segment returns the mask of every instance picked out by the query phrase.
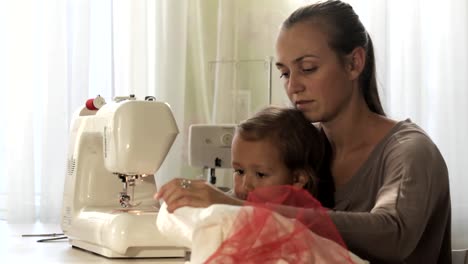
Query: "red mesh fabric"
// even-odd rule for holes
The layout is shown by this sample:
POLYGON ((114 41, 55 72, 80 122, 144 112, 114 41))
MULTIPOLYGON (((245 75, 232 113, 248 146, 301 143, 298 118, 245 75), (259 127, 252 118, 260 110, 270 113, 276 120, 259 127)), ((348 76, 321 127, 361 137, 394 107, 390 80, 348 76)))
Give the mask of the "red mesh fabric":
POLYGON ((325 210, 316 199, 311 196, 306 190, 296 188, 292 186, 273 186, 271 187, 257 189, 249 194, 247 201, 237 216, 227 238, 218 249, 205 263, 344 263, 353 263, 342 239, 325 210))

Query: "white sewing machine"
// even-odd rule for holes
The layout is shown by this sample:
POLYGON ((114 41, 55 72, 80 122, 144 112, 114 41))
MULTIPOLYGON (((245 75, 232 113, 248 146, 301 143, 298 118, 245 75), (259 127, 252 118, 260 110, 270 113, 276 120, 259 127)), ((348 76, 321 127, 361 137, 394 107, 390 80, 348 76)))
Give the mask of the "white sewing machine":
POLYGON ((61 226, 65 234, 69 237, 71 245, 111 258, 166 257, 185 257, 186 249, 172 244, 164 239, 155 225, 158 206, 152 198, 156 191, 154 174, 160 167, 179 132, 170 108, 166 103, 156 101, 151 97, 146 100, 136 100, 134 96, 126 97, 118 97, 116 101, 106 104, 99 95, 87 108, 78 109, 71 125, 68 160, 68 171, 65 183, 61 226))
MULTIPOLYGON (((236 124, 192 124, 189 128, 189 156, 188 158, 190 166, 208 169, 207 181, 214 185, 217 183, 215 169, 221 169, 232 168, 231 163, 231 145, 235 130, 236 124)), ((231 186, 221 186, 221 189, 228 190, 232 187, 232 183, 231 186)), ((230 176, 232 176, 232 171, 229 171, 230 176)))

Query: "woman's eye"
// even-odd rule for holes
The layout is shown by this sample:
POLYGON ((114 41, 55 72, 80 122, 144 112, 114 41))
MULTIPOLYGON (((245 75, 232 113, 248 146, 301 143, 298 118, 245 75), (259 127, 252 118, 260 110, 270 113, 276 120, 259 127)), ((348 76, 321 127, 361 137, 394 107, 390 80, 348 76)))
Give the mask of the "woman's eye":
POLYGON ((288 78, 289 77, 289 73, 281 73, 280 78, 288 78))
POLYGON ((303 72, 311 73, 309 72, 314 72, 319 68, 317 67, 311 67, 309 68, 305 68, 304 67, 303 72))

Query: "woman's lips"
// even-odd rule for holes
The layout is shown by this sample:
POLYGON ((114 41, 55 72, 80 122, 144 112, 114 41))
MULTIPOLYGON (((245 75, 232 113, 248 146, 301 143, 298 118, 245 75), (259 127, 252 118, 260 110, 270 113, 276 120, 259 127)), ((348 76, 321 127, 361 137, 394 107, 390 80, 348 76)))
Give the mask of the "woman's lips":
POLYGON ((314 100, 299 100, 301 101, 297 101, 295 102, 296 108, 297 108, 301 110, 307 107, 307 105, 308 105, 314 102, 314 100))

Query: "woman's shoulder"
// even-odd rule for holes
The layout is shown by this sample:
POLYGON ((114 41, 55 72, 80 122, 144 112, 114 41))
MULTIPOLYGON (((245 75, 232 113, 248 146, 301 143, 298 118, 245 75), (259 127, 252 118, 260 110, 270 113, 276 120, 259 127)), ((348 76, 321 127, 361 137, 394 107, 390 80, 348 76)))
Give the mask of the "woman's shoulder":
POLYGON ((442 156, 437 146, 424 129, 408 119, 397 122, 396 124, 390 131, 382 143, 382 154, 385 155, 397 156, 401 159, 414 159, 423 161, 428 159, 435 160, 433 159, 443 160, 442 156))
POLYGON ((419 148, 417 147, 431 146, 435 146, 435 144, 426 132, 426 131, 416 124, 409 119, 408 119, 397 122, 396 124, 389 133, 388 138, 389 142, 393 142, 393 143, 401 146, 412 147, 419 148))

